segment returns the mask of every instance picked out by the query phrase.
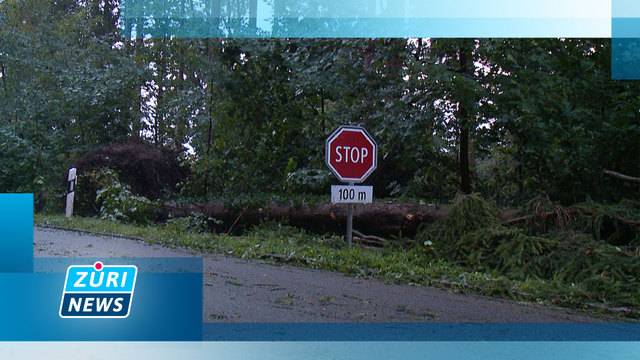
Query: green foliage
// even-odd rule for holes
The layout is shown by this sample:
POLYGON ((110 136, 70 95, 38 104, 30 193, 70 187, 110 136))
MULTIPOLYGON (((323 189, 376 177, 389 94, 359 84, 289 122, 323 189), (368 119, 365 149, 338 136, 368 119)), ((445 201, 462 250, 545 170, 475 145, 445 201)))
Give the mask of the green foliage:
MULTIPOLYGON (((501 205, 518 205, 542 192, 566 205, 592 199, 605 202, 637 197, 637 187, 601 177, 603 167, 637 176, 640 129, 636 117, 640 102, 637 83, 613 81, 610 77, 610 40, 596 39, 321 39, 225 40, 146 37, 141 23, 134 39, 118 36, 117 1, 60 2, 7 0, 0 3, 0 71, 0 143, 3 163, 9 164, 0 175, 0 188, 4 191, 31 191, 58 194, 65 190, 60 178, 75 159, 100 146, 135 138, 178 153, 191 172, 182 187, 182 196, 202 200, 237 194, 264 192, 284 194, 325 191, 322 150, 325 137, 340 124, 361 124, 368 128, 380 146, 380 167, 369 180, 380 196, 415 197, 443 203, 451 200, 462 185, 461 172, 468 167, 474 190, 501 205), (460 152, 463 143, 469 145, 468 165, 460 152)), ((133 36, 131 22, 122 30, 133 36)))
MULTIPOLYGON (((421 245, 423 253, 439 257, 456 263, 464 268, 523 281, 554 281, 579 287, 582 295, 599 302, 614 302, 619 305, 637 306, 639 299, 637 289, 640 285, 640 260, 636 247, 627 247, 627 251, 603 241, 597 236, 591 236, 591 227, 598 223, 602 213, 616 216, 637 214, 628 202, 614 207, 600 206, 601 210, 596 211, 583 205, 582 211, 589 209, 591 224, 586 228, 582 225, 563 220, 554 227, 542 226, 534 220, 528 224, 538 236, 529 235, 530 229, 519 227, 507 227, 501 224, 495 207, 477 195, 457 196, 451 210, 449 217, 441 223, 426 227, 417 235, 417 243, 421 245)), ((534 214, 545 214, 550 211, 557 217, 564 217, 563 209, 552 203, 544 196, 529 202, 529 211, 534 214)))
POLYGON ((502 227, 497 207, 476 194, 470 195, 458 195, 451 207, 449 215, 443 222, 424 229, 416 238, 423 243, 429 241, 434 244, 438 255, 479 271, 494 272, 507 275, 511 278, 524 279, 531 277, 550 278, 554 269, 549 269, 549 265, 545 257, 552 253, 557 243, 556 239, 539 237, 526 235, 521 229, 502 227))
POLYGON ((44 180, 41 176, 37 175, 38 154, 31 144, 18 136, 8 127, 0 126, 0 152, 3 158, 2 166, 0 168, 0 184, 2 184, 2 190, 7 191, 24 192, 33 191, 43 185, 44 180))
POLYGON ((173 218, 166 220, 166 228, 175 228, 175 231, 180 232, 202 233, 202 234, 211 232, 214 227, 218 225, 222 225, 222 221, 205 215, 199 212, 188 215, 188 217, 173 218))
POLYGON ((15 192, 22 193, 35 193, 35 209, 39 211, 55 209, 59 211, 62 207, 65 185, 62 180, 66 169, 57 161, 58 157, 48 149, 42 151, 40 146, 20 136, 13 126, 0 125, 0 192, 7 193, 15 192))
POLYGON ((106 143, 129 136, 130 111, 137 99, 122 89, 132 89, 139 74, 129 55, 114 47, 115 33, 98 32, 94 22, 98 16, 108 18, 113 5, 113 1, 106 1, 101 9, 64 2, 53 2, 37 0, 20 1, 9 0, 0 2, 0 16, 3 20, 0 30, 0 132, 1 160, 4 170, 0 178, 0 190, 4 192, 36 192, 36 198, 61 203, 66 184, 63 178, 75 155, 102 143, 106 143))
POLYGON ((615 245, 640 245, 640 224, 640 201, 628 200, 626 199, 616 204, 603 204, 590 201, 576 206, 580 213, 577 221, 577 226, 587 232, 590 232, 596 240, 602 240, 615 245))
POLYGON ((458 246, 458 243, 464 235, 480 229, 497 226, 500 222, 499 217, 499 212, 496 206, 485 200, 478 194, 463 195, 459 193, 456 197, 450 208, 448 216, 443 222, 425 227, 417 237, 418 242, 423 242, 430 241, 438 253, 451 254, 456 258, 458 253, 463 253, 467 250, 458 246))
POLYGON ((610 75, 610 42, 590 39, 554 39, 506 40, 482 40, 479 50, 490 68, 483 80, 495 90, 491 97, 494 104, 485 109, 497 119, 487 135, 501 140, 500 148, 517 162, 503 170, 513 173, 513 181, 517 186, 521 197, 527 198, 543 192, 565 204, 580 202, 589 198, 618 200, 622 197, 637 195, 637 190, 603 177, 600 172, 605 168, 622 169, 624 173, 637 174, 637 159, 640 152, 640 143, 634 140, 638 138, 640 127, 630 111, 638 108, 640 99, 635 95, 637 83, 613 81, 610 75))
POLYGON ((143 224, 148 223, 156 218, 157 212, 157 204, 142 196, 138 196, 132 193, 127 185, 121 183, 116 173, 108 168, 96 173, 96 182, 101 187, 97 190, 96 197, 96 201, 100 209, 99 214, 102 219, 143 224))
POLYGON ((518 179, 518 163, 508 149, 496 147, 489 150, 488 154, 484 157, 478 160, 476 166, 476 191, 477 191, 495 200, 497 204, 516 204, 520 202, 522 194, 519 193, 518 182, 513 180, 518 179))
POLYGON ((456 248, 460 249, 454 256, 466 266, 483 271, 496 271, 501 274, 508 274, 509 278, 524 279, 531 276, 541 278, 549 278, 553 275, 552 270, 558 269, 550 269, 546 258, 554 249, 559 240, 525 235, 521 230, 507 228, 499 226, 495 226, 477 230, 464 235, 456 243, 456 248))
POLYGON ((332 175, 328 170, 320 169, 300 169, 289 173, 287 177, 286 184, 287 191, 288 190, 295 193, 320 194, 324 194, 330 187, 332 179, 332 175))

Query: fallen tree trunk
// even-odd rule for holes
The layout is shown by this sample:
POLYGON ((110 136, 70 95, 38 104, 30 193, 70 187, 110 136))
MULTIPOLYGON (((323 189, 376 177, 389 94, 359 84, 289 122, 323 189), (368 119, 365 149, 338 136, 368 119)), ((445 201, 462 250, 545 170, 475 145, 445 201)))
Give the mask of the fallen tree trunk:
MULTIPOLYGON (((179 205, 171 203, 164 205, 164 212, 166 217, 184 217, 197 213, 201 213, 209 217, 222 221, 222 225, 216 225, 214 231, 224 233, 233 232, 271 220, 279 221, 314 232, 323 233, 341 233, 345 231, 347 207, 343 205, 324 204, 292 206, 271 203, 263 207, 238 209, 226 207, 223 203, 214 203, 179 205)), ((382 236, 414 236, 420 224, 433 222, 444 219, 447 214, 446 208, 411 204, 397 204, 376 203, 363 206, 355 206, 354 217, 354 226, 364 233, 382 236)))
MULTIPOLYGON (((261 207, 234 208, 225 206, 221 201, 203 204, 181 204, 169 203, 165 204, 160 218, 173 218, 188 217, 195 214, 201 214, 220 221, 210 221, 211 230, 217 233, 237 234, 248 228, 266 221, 276 221, 317 233, 345 234, 347 206, 330 204, 298 205, 277 203, 273 202, 261 207)), ((391 244, 397 237, 412 238, 416 235, 419 226, 445 220, 449 212, 449 208, 413 204, 375 203, 364 206, 360 205, 355 207, 354 215, 355 241, 367 246, 384 247, 386 240, 391 244)), ((504 226, 534 226, 540 231, 546 231, 551 228, 565 228, 576 222, 577 217, 582 216, 594 218, 600 215, 596 210, 583 207, 558 207, 553 210, 542 211, 536 214, 524 215, 515 209, 504 209, 500 215, 504 226)), ((613 214, 605 214, 605 218, 590 230, 597 233, 598 238, 605 239, 615 245, 626 245, 640 229, 640 221, 613 214)))

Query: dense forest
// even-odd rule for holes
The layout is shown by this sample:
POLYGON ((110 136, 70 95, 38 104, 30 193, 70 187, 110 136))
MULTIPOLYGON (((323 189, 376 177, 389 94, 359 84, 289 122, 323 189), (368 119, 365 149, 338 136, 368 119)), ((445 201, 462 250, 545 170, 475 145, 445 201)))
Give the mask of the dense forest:
POLYGON ((33 192, 39 214, 61 214, 64 201, 67 168, 77 166, 76 214, 88 216, 75 222, 52 217, 43 222, 92 230, 116 227, 117 232, 167 244, 256 258, 271 258, 302 265, 419 284, 441 286, 525 300, 600 309, 638 318, 640 261, 640 82, 611 81, 610 39, 245 39, 156 37, 121 26, 117 0, 85 1, 0 0, 0 192, 33 192), (329 203, 329 185, 337 182, 324 165, 323 143, 337 125, 356 124, 366 127, 380 145, 378 170, 367 181, 375 187, 376 202, 356 213, 356 227, 372 235, 358 235, 376 246, 394 239, 391 249, 382 253, 344 249, 335 235, 341 228, 343 210, 329 203), (242 238, 242 231, 270 217, 303 228, 261 227, 242 238))
POLYGON ((145 143, 174 155, 188 173, 175 190, 162 196, 213 199, 227 194, 268 193, 325 193, 332 179, 323 163, 323 140, 337 125, 351 123, 366 126, 381 145, 381 164, 371 180, 379 197, 408 197, 443 202, 460 193, 478 192, 502 205, 516 205, 541 194, 567 205, 587 200, 612 201, 638 196, 638 187, 602 174, 606 169, 633 176, 640 175, 640 87, 637 83, 610 80, 610 41, 598 39, 361 39, 339 40, 293 39, 269 40, 191 39, 124 37, 118 27, 117 2, 37 1, 4 1, 0 5, 0 65, 1 69, 0 126, 1 151, 0 190, 7 192, 33 192, 51 197, 64 191, 64 170, 91 151, 107 145, 134 142, 145 143))

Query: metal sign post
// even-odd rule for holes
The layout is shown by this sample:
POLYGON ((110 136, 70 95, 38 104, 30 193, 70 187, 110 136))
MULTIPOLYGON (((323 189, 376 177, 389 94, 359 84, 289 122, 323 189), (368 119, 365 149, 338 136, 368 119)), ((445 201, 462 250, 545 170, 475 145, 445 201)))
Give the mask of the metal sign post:
POLYGON ((68 185, 67 190, 66 200, 65 215, 68 218, 72 217, 73 213, 74 198, 77 181, 77 175, 76 177, 77 170, 75 167, 71 167, 68 171, 67 182, 68 185))
POLYGON ((348 185, 332 186, 331 193, 332 204, 347 204, 346 242, 352 247, 354 204, 366 204, 372 202, 373 190, 372 186, 355 186, 356 183, 362 183, 377 168, 377 145, 371 136, 364 128, 353 126, 341 126, 330 135, 326 142, 325 149, 325 160, 327 165, 337 178, 348 185))
MULTIPOLYGON (((347 220, 346 227, 347 225, 346 234, 346 238, 348 246, 350 247, 352 246, 353 228, 353 219, 354 205, 350 202, 347 206, 347 220)), ((351 183, 348 185, 352 186, 355 184, 351 183)))

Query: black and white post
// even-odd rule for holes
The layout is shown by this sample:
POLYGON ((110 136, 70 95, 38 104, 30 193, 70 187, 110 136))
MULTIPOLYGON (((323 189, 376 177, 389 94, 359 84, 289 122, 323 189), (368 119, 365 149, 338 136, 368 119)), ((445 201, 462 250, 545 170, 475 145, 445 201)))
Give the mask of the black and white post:
POLYGON ((71 167, 68 171, 67 182, 67 192, 66 199, 65 216, 68 218, 72 217, 73 213, 74 198, 77 181, 77 170, 75 167, 71 167))

